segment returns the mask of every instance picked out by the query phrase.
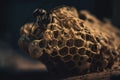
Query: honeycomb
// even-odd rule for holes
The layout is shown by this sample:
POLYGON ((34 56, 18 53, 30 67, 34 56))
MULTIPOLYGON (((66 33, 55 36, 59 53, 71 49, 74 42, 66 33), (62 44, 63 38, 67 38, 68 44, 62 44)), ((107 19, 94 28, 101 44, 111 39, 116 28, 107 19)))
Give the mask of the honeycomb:
POLYGON ((100 21, 96 17, 92 15, 87 11, 81 11, 78 13, 76 9, 73 7, 64 6, 66 7, 62 7, 56 8, 52 11, 51 16, 55 16, 54 21, 51 23, 47 24, 47 29, 44 31, 41 30, 39 24, 38 26, 37 21, 34 26, 33 23, 28 23, 23 26, 20 31, 21 32, 21 36, 18 42, 20 47, 26 51, 31 57, 39 59, 47 64, 51 63, 53 64, 48 66, 53 66, 58 69, 62 68, 66 71, 74 72, 74 71, 82 74, 85 73, 108 70, 109 69, 119 69, 120 63, 120 49, 119 45, 120 35, 118 35, 119 31, 118 29, 114 28, 112 24, 100 21))

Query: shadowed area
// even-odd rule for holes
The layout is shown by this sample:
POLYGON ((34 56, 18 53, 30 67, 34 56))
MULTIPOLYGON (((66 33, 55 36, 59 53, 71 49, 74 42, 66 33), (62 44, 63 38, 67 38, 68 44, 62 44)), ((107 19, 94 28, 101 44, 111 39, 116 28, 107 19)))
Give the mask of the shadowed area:
MULTIPOLYGON (((73 6, 80 10, 84 9, 89 11, 94 14, 94 15, 100 19, 106 18, 110 18, 113 23, 119 27, 120 27, 120 22, 119 24, 120 18, 120 9, 119 5, 120 1, 118 0, 78 0, 74 1, 68 0, 69 1, 61 0, 22 0, 18 1, 14 0, 11 1, 7 0, 1 0, 0 3, 0 11, 1 9, 0 16, 0 80, 11 80, 9 79, 16 80, 58 80, 58 78, 56 79, 57 76, 51 73, 53 73, 54 72, 47 70, 47 66, 45 66, 45 64, 35 59, 33 59, 27 54, 21 50, 20 49, 17 42, 19 37, 20 37, 19 32, 21 26, 24 25, 25 21, 30 22, 32 22, 36 19, 30 18, 28 18, 32 16, 32 12, 37 8, 43 8, 47 10, 48 11, 53 8, 57 6, 64 5, 73 6)), ((106 76, 103 72, 101 77, 108 77, 104 79, 107 80, 105 79, 112 80, 119 80, 120 76, 120 74, 117 72, 109 73, 107 74, 111 76, 106 76)), ((70 47, 71 51, 71 54, 73 54, 72 52, 77 50, 76 49, 76 48, 70 46, 73 46, 73 44, 79 47, 77 43, 76 42, 75 44, 73 39, 68 39, 68 42, 67 40, 66 45, 70 47)), ((88 74, 94 78, 89 78, 89 76, 81 76, 84 78, 80 78, 83 80, 96 78, 95 79, 101 80, 101 78, 100 79, 93 77, 94 76, 99 76, 99 73, 96 73, 92 74, 88 74)), ((87 38, 82 33, 78 33, 78 35, 82 35, 81 37, 84 39, 90 39, 89 34, 87 38)), ((64 59, 66 61, 72 57, 69 54, 67 57, 65 53, 63 60, 64 59)), ((69 78, 65 80, 73 80, 78 79, 79 76, 75 76, 73 79, 72 76, 69 78)), ((54 33, 54 37, 57 38, 58 38, 59 33, 57 31, 53 31, 54 33)), ((84 48, 79 48, 78 51, 79 54, 83 54, 85 53, 80 51, 84 51, 84 48)), ((93 51, 96 51, 97 47, 96 49, 93 44, 88 47, 92 48, 93 51)), ((64 53, 64 49, 65 49, 67 53, 67 48, 65 47, 59 52, 61 55, 63 51, 64 53)), ((58 41, 59 46, 61 47, 65 45, 66 44, 62 44, 61 41, 58 41)), ((91 21, 89 22, 93 23, 95 22, 90 19, 87 19, 86 17, 86 21, 91 21)), ((56 42, 56 38, 54 41, 50 41, 50 45, 56 42)), ((55 55, 59 53, 57 52, 54 51, 54 52, 55 53, 50 56, 55 56, 55 55)), ((120 33, 119 31, 115 33, 120 37, 120 33)), ((74 60, 78 60, 75 54, 74 59, 74 60)), ((109 34, 115 30, 111 29, 109 34)), ((56 70, 54 69, 56 68, 52 67, 53 70, 56 70)), ((65 71, 63 70, 58 70, 61 71, 65 71)), ((106 25, 110 25, 108 24, 106 23, 106 25)), ((84 16, 81 17, 85 18, 84 16)), ((96 40, 97 38, 99 42, 99 40, 97 37, 96 40)), ((58 71, 55 72, 58 73, 58 71)), ((62 74, 63 76, 65 75, 63 74, 62 74)), ((115 43, 118 44, 120 43, 115 43)))
POLYGON ((26 80, 29 80, 27 79, 31 80, 39 78, 40 79, 45 78, 45 75, 49 74, 48 73, 46 66, 42 63, 40 61, 34 60, 29 57, 28 56, 20 54, 20 52, 18 52, 11 48, 10 45, 7 44, 2 41, 0 41, 0 45, 1 43, 0 48, 0 79, 3 80, 8 79, 6 80, 11 79, 13 79, 11 80, 18 79, 16 80, 26 78, 26 80))

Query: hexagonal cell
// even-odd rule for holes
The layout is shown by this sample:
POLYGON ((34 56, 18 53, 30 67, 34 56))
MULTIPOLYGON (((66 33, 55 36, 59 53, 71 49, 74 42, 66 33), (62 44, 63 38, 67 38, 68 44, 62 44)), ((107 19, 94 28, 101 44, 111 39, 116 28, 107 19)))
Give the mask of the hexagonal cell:
POLYGON ((112 50, 112 54, 115 56, 119 55, 119 52, 115 50, 112 50))
POLYGON ((94 52, 97 52, 98 51, 98 47, 97 44, 89 44, 89 48, 94 52))
POLYGON ((74 39, 73 41, 73 39, 69 39, 66 41, 66 45, 70 47, 73 46, 74 39))
POLYGON ((75 21, 73 25, 75 26, 71 27, 76 31, 80 31, 82 29, 77 25, 75 23, 75 21))
POLYGON ((100 42, 100 41, 99 37, 96 37, 96 41, 99 42, 100 42))
POLYGON ((63 57, 64 62, 67 62, 71 60, 72 59, 72 55, 67 55, 63 57))
POLYGON ((82 48, 78 49, 78 53, 81 55, 84 55, 86 50, 83 46, 82 48))
POLYGON ((41 48, 45 48, 47 45, 47 41, 43 39, 39 42, 39 47, 41 48))
POLYGON ((32 56, 36 56, 38 54, 39 50, 37 49, 33 49, 30 55, 32 56))
POLYGON ((69 21, 65 20, 63 22, 64 27, 68 29, 69 29, 72 27, 68 26, 68 22, 69 21))
POLYGON ((86 34, 86 39, 87 41, 96 42, 93 36, 89 34, 86 34))
POLYGON ((84 27, 83 22, 82 22, 78 24, 81 26, 79 27, 84 27))
POLYGON ((68 33, 63 31, 63 34, 65 38, 69 38, 69 34, 68 33))
POLYGON ((64 41, 60 40, 58 40, 58 47, 60 48, 65 46, 65 45, 64 41))
POLYGON ((49 27, 50 30, 54 30, 56 26, 54 24, 50 24, 49 27))
POLYGON ((86 34, 90 34, 91 33, 90 30, 88 30, 87 26, 86 28, 85 26, 84 31, 86 34))
POLYGON ((80 32, 79 31, 76 35, 80 37, 84 40, 86 39, 86 35, 80 32))
POLYGON ((64 46, 66 47, 64 47, 59 50, 59 54, 62 56, 64 56, 68 54, 68 47, 64 46))
POLYGON ((55 30, 57 31, 53 31, 54 38, 58 38, 59 34, 59 31, 55 30))
POLYGON ((52 39, 54 40, 49 40, 48 43, 49 45, 55 47, 53 46, 57 46, 58 42, 56 39, 52 39))
POLYGON ((75 39, 74 42, 74 46, 78 47, 82 47, 84 43, 85 42, 81 39, 75 39))
POLYGON ((78 62, 80 61, 80 56, 81 55, 77 54, 73 56, 73 61, 78 62))
POLYGON ((91 57, 93 57, 96 53, 93 52, 89 50, 86 50, 86 54, 91 57))
POLYGON ((36 48, 31 51, 33 52, 30 52, 30 56, 32 56, 34 58, 39 58, 43 53, 42 49, 40 49, 36 48))
POLYGON ((76 54, 77 54, 77 48, 75 47, 71 47, 70 46, 69 53, 73 55, 76 54))
POLYGON ((58 52, 55 48, 51 54, 52 57, 58 56, 58 52))

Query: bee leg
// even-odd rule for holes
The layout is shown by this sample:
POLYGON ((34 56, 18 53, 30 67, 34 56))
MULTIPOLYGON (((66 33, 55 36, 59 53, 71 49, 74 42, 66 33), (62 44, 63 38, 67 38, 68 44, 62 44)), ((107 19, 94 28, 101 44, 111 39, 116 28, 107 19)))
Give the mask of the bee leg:
POLYGON ((55 17, 58 21, 60 21, 61 22, 59 18, 55 16, 52 16, 52 18, 51 22, 54 22, 55 17))
POLYGON ((56 16, 52 16, 52 21, 53 23, 55 18, 60 22, 60 26, 64 26, 62 21, 57 17, 56 16))
POLYGON ((51 20, 50 23, 53 23, 55 18, 55 16, 51 16, 51 20))

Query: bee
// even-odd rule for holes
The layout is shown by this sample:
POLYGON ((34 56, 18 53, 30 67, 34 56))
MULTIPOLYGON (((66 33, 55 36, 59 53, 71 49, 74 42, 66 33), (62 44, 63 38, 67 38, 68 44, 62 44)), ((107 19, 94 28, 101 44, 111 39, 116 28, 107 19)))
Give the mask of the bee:
MULTIPOLYGON (((46 30, 47 29, 48 29, 52 30, 56 28, 57 25, 57 29, 58 28, 63 31, 63 25, 64 27, 63 20, 64 22, 64 17, 62 19, 61 16, 67 16, 69 15, 65 14, 68 10, 69 12, 68 8, 70 7, 64 7, 62 8, 59 9, 59 8, 48 11, 46 11, 46 10, 41 8, 37 8, 33 11, 32 18, 36 18, 36 20, 31 24, 26 26, 26 25, 23 26, 21 32, 28 35, 38 39, 42 38, 44 33, 46 30), (62 13, 60 12, 65 11, 64 14, 60 15, 60 13, 58 16, 57 12, 62 13)), ((73 12, 71 11, 70 11, 71 13, 73 12)), ((67 19, 66 17, 65 20, 67 19)))
POLYGON ((33 13, 33 17, 37 18, 37 20, 36 21, 41 30, 44 30, 42 31, 46 30, 47 24, 51 23, 53 20, 52 15, 51 17, 50 13, 48 13, 45 9, 41 9, 37 8, 38 9, 35 9, 33 13))

